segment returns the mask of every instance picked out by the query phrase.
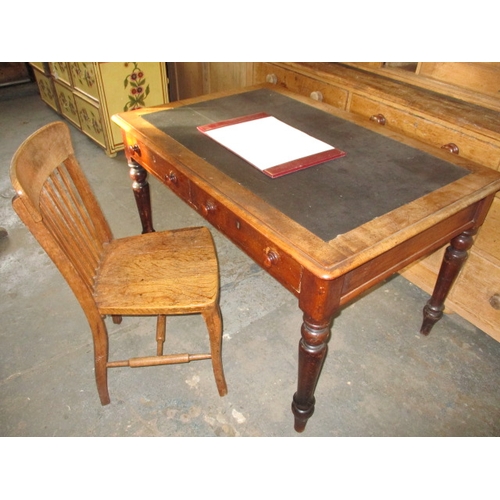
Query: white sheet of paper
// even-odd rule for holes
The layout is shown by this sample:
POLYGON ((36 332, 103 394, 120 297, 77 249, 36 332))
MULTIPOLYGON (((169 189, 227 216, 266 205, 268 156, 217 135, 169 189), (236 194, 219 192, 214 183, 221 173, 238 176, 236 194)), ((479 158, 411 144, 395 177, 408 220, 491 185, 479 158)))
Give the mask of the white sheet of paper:
POLYGON ((297 159, 330 150, 335 148, 271 116, 261 118, 214 129, 206 132, 210 137, 235 153, 259 169, 264 170, 297 159))

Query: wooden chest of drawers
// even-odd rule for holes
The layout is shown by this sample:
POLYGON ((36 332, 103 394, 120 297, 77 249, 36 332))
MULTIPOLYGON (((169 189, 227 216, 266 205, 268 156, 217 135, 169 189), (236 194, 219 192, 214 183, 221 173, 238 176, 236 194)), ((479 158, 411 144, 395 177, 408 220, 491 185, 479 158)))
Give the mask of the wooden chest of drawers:
MULTIPOLYGON (((370 71, 337 63, 253 63, 254 73, 253 84, 269 82, 362 116, 379 124, 431 145, 442 148, 496 170, 500 170, 500 102, 489 96, 476 95, 469 88, 462 91, 439 81, 426 80, 427 88, 411 78, 398 79, 385 75, 380 70, 370 71)), ((468 261, 458 279, 447 302, 448 309, 459 314, 500 342, 500 197, 498 193, 489 214, 477 237, 468 261)), ((444 249, 437 252, 404 270, 401 274, 429 293, 433 289, 444 249)), ((491 74, 500 75, 500 69, 488 68, 491 74)))

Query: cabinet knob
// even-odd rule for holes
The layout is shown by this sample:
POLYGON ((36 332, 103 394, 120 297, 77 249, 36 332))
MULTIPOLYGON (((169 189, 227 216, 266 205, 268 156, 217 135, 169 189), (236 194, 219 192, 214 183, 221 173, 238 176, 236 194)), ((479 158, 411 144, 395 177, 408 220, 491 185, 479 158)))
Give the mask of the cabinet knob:
POLYGON ((490 305, 495 309, 498 310, 500 310, 500 294, 494 294, 489 300, 490 305))
POLYGON ((456 144, 452 143, 450 143, 443 145, 441 148, 446 150, 453 154, 459 154, 459 148, 456 144))
POLYGON ((132 155, 136 154, 139 156, 141 156, 141 152, 140 147, 138 144, 134 144, 134 145, 129 146, 129 150, 132 155))
POLYGON ((165 179, 168 185, 169 184, 173 184, 177 185, 178 183, 178 179, 174 171, 170 171, 166 176, 165 174, 165 179))
POLYGON ((319 91, 313 91, 312 93, 311 91, 310 97, 315 100, 322 102, 323 100, 323 94, 319 91))
POLYGON ((380 125, 386 125, 386 119, 383 114, 375 114, 377 115, 372 115, 370 118, 370 120, 375 122, 379 124, 380 125))
POLYGON ((268 74, 266 77, 266 82, 269 83, 273 84, 277 84, 278 80, 277 76, 274 74, 268 74))
POLYGON ((266 257, 264 261, 264 265, 267 269, 274 265, 278 263, 279 259, 279 254, 276 250, 267 248, 269 249, 266 249, 266 257))
POLYGON ((201 209, 202 215, 206 216, 210 214, 215 212, 216 208, 216 207, 215 203, 211 200, 208 200, 206 203, 201 206, 201 209))

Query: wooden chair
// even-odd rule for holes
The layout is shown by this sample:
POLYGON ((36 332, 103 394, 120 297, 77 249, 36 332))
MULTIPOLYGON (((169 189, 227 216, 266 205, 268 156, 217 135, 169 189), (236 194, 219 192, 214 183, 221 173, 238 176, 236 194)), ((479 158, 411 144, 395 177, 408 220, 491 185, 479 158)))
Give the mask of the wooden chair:
POLYGON ((114 239, 108 224, 75 157, 68 127, 64 122, 55 122, 43 127, 25 140, 14 155, 11 165, 11 180, 16 193, 12 203, 16 212, 53 261, 69 284, 85 313, 93 336, 96 384, 102 405, 110 403, 107 380, 107 368, 124 366, 137 367, 189 362, 193 360, 210 359, 220 397, 227 393, 221 357, 222 324, 218 302, 219 290, 218 262, 212 237, 209 230, 203 227, 151 233, 118 239, 114 239), (156 355, 117 361, 108 361, 108 335, 104 319, 109 314, 117 324, 121 322, 121 316, 158 316, 156 335, 157 344, 156 355), (206 354, 181 354, 163 355, 166 315, 201 313, 208 328, 211 352, 206 354))

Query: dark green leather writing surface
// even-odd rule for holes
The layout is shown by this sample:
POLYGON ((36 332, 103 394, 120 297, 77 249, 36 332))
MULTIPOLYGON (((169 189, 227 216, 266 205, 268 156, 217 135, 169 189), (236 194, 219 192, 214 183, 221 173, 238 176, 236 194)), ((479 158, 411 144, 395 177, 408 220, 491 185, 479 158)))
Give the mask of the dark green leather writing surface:
POLYGON ((195 153, 323 240, 328 241, 390 211, 421 197, 468 174, 467 170, 364 128, 271 90, 262 89, 144 115, 146 120, 195 153), (197 126, 259 112, 265 112, 345 152, 347 156, 278 178, 272 179, 236 155, 197 130, 197 126))

